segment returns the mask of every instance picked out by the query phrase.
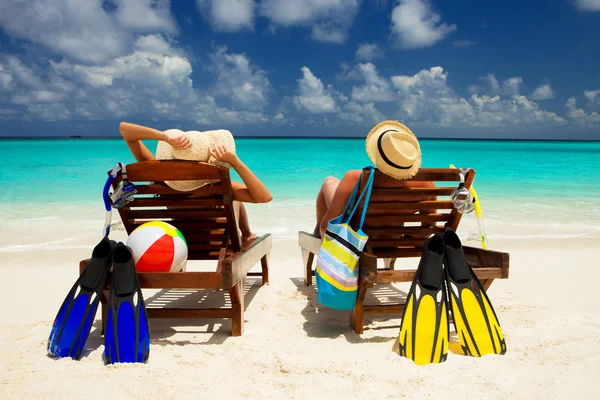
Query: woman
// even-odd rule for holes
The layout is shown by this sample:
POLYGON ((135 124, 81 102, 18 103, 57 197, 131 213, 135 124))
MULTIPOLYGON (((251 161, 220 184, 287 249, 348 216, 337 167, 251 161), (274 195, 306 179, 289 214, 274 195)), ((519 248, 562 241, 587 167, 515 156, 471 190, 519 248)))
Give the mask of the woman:
MULTIPOLYGON (((417 138, 406 126, 396 121, 383 121, 372 129, 366 139, 366 146, 368 155, 377 169, 387 175, 395 179, 404 180, 411 178, 418 172, 421 164, 421 152, 417 138)), ((314 232, 315 236, 324 237, 329 221, 337 216, 341 215, 350 196, 361 175, 362 170, 351 170, 346 173, 341 181, 333 176, 325 179, 318 194, 316 204, 316 226, 314 232)), ((406 181, 402 184, 407 187, 436 187, 433 183, 406 181)), ((406 197, 407 200, 413 200, 417 198, 406 197)))
MULTIPOLYGON (((210 155, 217 161, 230 164, 242 179, 243 183, 231 181, 232 196, 238 211, 238 222, 243 244, 244 244, 257 238, 251 231, 246 210, 242 202, 257 203, 269 203, 273 197, 265 186, 239 158, 234 151, 226 146, 211 144, 209 148, 210 155)), ((120 122, 119 130, 131 152, 137 161, 147 161, 157 159, 143 143, 142 140, 157 140, 166 142, 176 151, 188 150, 195 145, 192 136, 178 130, 161 131, 148 127, 125 122, 120 122)), ((208 131, 206 135, 219 131, 208 131)), ((229 131, 220 131, 226 133, 230 135, 229 131)))

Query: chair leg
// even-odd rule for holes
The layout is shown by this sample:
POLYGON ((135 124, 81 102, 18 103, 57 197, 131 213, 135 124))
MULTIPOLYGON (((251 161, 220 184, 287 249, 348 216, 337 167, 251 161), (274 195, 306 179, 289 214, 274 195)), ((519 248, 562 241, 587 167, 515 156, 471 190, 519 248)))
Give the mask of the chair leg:
POLYGON ((359 283, 357 298, 356 304, 354 309, 350 315, 350 323, 354 330, 358 334, 362 334, 364 330, 364 300, 366 296, 367 290, 369 285, 367 281, 361 280, 359 283))
POLYGON ((482 285, 484 290, 487 291, 491 285, 494 279, 485 279, 487 280, 482 280, 480 281, 482 285))
POLYGON ((303 248, 302 247, 302 252, 303 262, 305 267, 304 276, 304 282, 306 286, 311 286, 312 284, 312 280, 313 272, 312 267, 314 256, 314 254, 310 252, 310 251, 303 248))
POLYGON ((243 332, 244 318, 244 309, 245 287, 245 283, 246 283, 245 279, 240 282, 229 289, 232 307, 232 336, 241 336, 243 332))
POLYGON ((261 258, 262 276, 262 285, 269 284, 269 273, 268 269, 269 261, 269 254, 266 254, 265 256, 261 258))
POLYGON ((394 270, 396 259, 397 258, 385 258, 384 261, 385 268, 390 270, 394 270))

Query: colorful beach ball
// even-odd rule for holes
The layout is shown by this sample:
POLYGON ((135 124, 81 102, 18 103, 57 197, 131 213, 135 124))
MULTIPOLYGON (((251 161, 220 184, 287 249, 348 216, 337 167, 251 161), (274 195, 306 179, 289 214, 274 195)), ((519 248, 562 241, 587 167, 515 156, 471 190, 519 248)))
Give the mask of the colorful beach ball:
POLYGON ((185 271, 187 260, 188 251, 187 244, 181 232, 173 226, 167 223, 160 221, 153 221, 145 223, 134 230, 128 238, 126 244, 131 248, 138 272, 176 272, 185 271))

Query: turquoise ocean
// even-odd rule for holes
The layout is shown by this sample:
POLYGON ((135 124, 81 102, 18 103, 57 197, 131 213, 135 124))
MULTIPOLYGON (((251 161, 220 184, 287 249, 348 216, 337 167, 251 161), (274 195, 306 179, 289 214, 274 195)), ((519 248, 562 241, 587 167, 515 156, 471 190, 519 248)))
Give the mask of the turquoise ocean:
MULTIPOLYGON (((559 238, 600 237, 600 142, 484 141, 451 140, 422 140, 423 166, 445 168, 451 163, 458 167, 470 167, 476 170, 475 186, 480 197, 489 238, 526 238, 542 237, 559 238)), ((135 161, 121 139, 84 139, 48 140, 0 140, 0 207, 2 214, 0 250, 17 250, 35 246, 67 246, 83 237, 98 236, 105 218, 101 194, 107 171, 119 161, 128 163, 135 161)), ((345 171, 371 165, 366 155, 364 139, 279 139, 237 138, 236 143, 238 155, 269 188, 275 199, 269 204, 248 206, 251 222, 258 233, 272 232, 275 240, 294 238, 298 230, 312 230, 314 223, 314 200, 323 179, 329 176, 342 177, 345 171)), ((463 217, 465 231, 476 229, 475 215, 463 217)), ((148 147, 154 152, 157 142, 147 142, 148 147)))

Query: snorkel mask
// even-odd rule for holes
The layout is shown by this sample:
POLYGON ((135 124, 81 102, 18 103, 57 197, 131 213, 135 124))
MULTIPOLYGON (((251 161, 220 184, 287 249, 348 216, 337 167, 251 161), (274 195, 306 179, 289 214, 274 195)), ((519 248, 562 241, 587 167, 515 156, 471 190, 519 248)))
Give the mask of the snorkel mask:
POLYGON ((135 185, 128 180, 125 165, 119 162, 112 170, 104 186, 103 193, 103 198, 106 211, 107 211, 105 221, 103 232, 104 236, 108 236, 113 225, 117 225, 117 223, 111 225, 112 215, 112 208, 118 209, 126 206, 134 200, 134 196, 137 192, 135 185), (113 193, 109 193, 113 181, 118 175, 120 171, 122 174, 122 179, 113 193))
POLYGON ((460 182, 458 186, 454 191, 451 196, 451 201, 456 210, 461 213, 468 213, 472 212, 475 208, 472 194, 465 186, 464 180, 466 173, 469 169, 460 169, 460 182))

